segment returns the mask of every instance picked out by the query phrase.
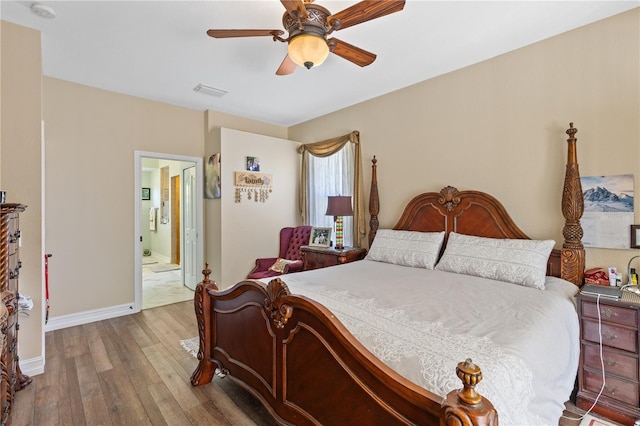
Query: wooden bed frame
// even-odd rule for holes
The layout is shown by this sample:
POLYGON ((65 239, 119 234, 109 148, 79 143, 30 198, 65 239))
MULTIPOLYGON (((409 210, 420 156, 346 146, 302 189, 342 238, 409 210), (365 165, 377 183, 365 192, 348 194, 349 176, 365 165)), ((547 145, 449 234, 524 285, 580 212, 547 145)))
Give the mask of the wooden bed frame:
MULTIPOLYGON (((197 285, 194 302, 199 332, 198 366, 190 379, 193 386, 209 383, 215 374, 231 378, 261 401, 279 423, 301 425, 362 424, 424 424, 496 425, 498 417, 491 403, 476 392, 473 386, 482 379, 482 371, 469 360, 459 363, 456 373, 462 381, 462 389, 451 393, 444 399, 400 376, 375 357, 323 306, 305 297, 291 294, 282 279, 275 279, 267 285, 257 281, 244 281, 227 290, 219 291, 215 283, 209 280, 210 270, 205 266, 203 282, 197 285)), ((440 191, 421 194, 410 201, 394 228, 417 231, 442 231, 497 238, 529 239, 515 224, 501 204, 490 195, 476 191, 461 191, 449 186, 440 191)), ((548 273, 581 286, 584 268, 584 253, 580 223, 583 207, 582 194, 577 163, 575 129, 572 122, 568 131, 568 154, 561 209, 565 218, 563 247, 550 255, 548 273)), ((373 157, 370 202, 370 244, 378 228, 377 163, 373 157)))

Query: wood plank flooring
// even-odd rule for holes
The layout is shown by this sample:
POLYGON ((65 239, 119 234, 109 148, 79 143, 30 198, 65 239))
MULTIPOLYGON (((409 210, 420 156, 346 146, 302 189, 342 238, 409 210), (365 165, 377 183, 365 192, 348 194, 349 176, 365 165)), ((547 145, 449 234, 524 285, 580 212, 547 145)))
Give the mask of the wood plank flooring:
POLYGON ((13 425, 218 425, 276 425, 273 419, 257 400, 228 379, 215 378, 214 383, 198 387, 191 386, 189 379, 198 362, 180 346, 180 341, 197 335, 193 303, 189 301, 146 310, 136 314, 46 333, 46 358, 45 373, 34 377, 33 383, 16 394, 13 410, 13 425))
MULTIPOLYGON (((198 362, 180 346, 180 341, 197 335, 193 303, 189 301, 150 309, 131 315, 46 333, 46 358, 45 373, 33 377, 33 383, 16 394, 13 410, 13 426, 36 425, 176 425, 251 425, 268 426, 277 424, 256 399, 229 379, 215 378, 212 384, 192 388, 189 379, 198 362)), ((574 417, 581 411, 569 403, 564 414, 574 417)), ((561 419, 558 426, 578 426, 580 421, 561 419)))

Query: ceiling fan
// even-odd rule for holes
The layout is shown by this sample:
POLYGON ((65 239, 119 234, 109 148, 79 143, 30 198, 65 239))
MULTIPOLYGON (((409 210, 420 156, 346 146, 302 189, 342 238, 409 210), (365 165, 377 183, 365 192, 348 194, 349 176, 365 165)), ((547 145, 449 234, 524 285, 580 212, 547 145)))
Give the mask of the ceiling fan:
POLYGON ((402 10, 406 0, 364 0, 335 14, 331 14, 329 10, 312 2, 315 0, 280 0, 286 9, 282 19, 283 27, 288 31, 288 37, 283 39, 284 31, 277 29, 272 30, 264 29, 211 29, 207 31, 208 35, 215 38, 250 37, 259 36, 271 36, 273 41, 288 42, 288 53, 276 72, 277 75, 287 75, 293 73, 297 65, 303 66, 308 69, 322 64, 330 52, 350 61, 362 67, 369 65, 376 59, 376 55, 333 37, 328 39, 326 37, 335 31, 346 28, 402 10))

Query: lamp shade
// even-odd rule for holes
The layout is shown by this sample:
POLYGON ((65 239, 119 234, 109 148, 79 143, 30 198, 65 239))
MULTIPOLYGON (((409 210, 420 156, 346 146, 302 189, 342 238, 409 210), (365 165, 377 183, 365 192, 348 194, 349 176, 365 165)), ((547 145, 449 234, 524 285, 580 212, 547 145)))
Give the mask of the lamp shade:
POLYGON ((292 61, 298 65, 303 66, 309 69, 314 66, 320 66, 325 60, 329 53, 329 48, 325 39, 322 37, 312 34, 301 34, 289 41, 288 50, 288 54, 292 61))
POLYGON ((351 202, 351 196, 328 196, 328 204, 327 208, 326 215, 335 216, 353 216, 353 212, 351 202))

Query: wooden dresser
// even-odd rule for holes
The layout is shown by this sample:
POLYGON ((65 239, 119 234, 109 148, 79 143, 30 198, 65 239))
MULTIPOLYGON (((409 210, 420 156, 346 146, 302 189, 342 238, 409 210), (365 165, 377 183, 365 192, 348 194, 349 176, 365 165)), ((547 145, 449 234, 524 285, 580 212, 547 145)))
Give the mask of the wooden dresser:
MULTIPOLYGON (((600 298, 599 305, 603 349, 602 350, 605 374, 605 387, 593 411, 622 424, 633 424, 640 416, 640 382, 639 363, 640 297, 634 294, 623 292, 623 298, 619 300, 600 298)), ((578 309, 581 331, 581 348, 578 379, 579 384, 576 405, 586 410, 591 407, 602 386, 602 364, 600 358, 598 309, 596 296, 578 295, 578 309)))
POLYGON ((363 248, 345 247, 340 250, 331 247, 309 246, 301 246, 300 250, 303 260, 303 270, 310 270, 333 266, 363 259, 366 255, 367 251, 363 248))
POLYGON ((2 323, 1 327, 3 343, 0 359, 2 367, 2 377, 0 383, 0 401, 2 408, 0 412, 0 424, 10 424, 14 393, 30 383, 31 379, 22 373, 19 365, 18 350, 18 284, 21 266, 19 254, 20 239, 19 214, 25 210, 26 206, 21 204, 0 204, 0 297, 8 312, 6 322, 2 323))

